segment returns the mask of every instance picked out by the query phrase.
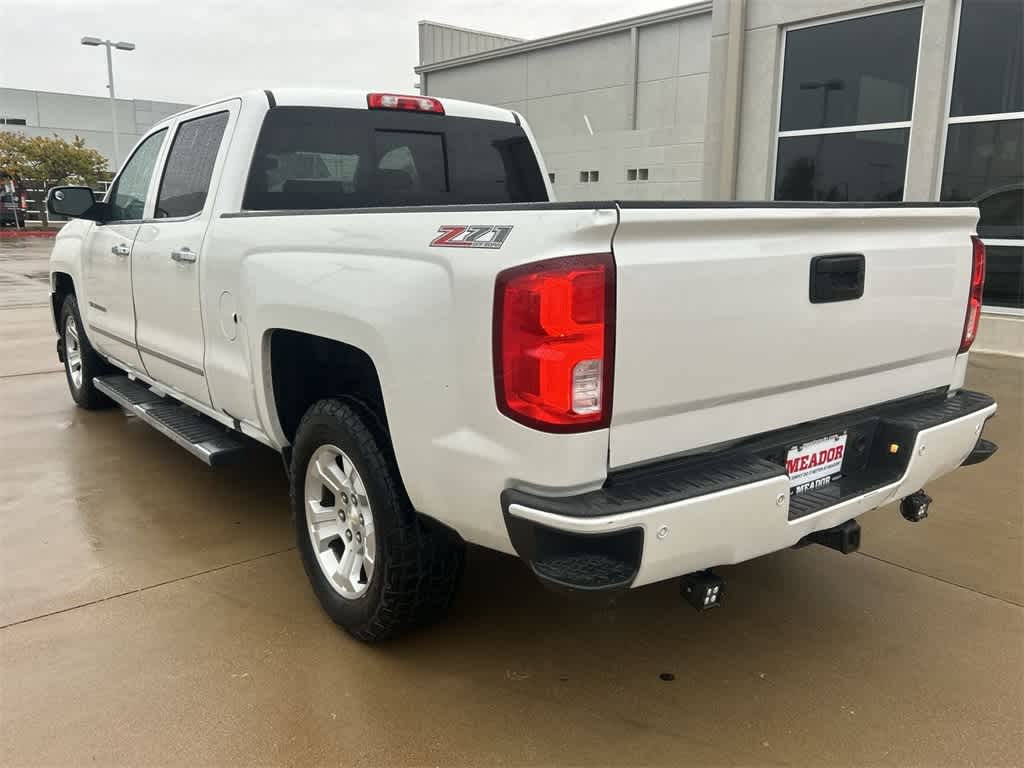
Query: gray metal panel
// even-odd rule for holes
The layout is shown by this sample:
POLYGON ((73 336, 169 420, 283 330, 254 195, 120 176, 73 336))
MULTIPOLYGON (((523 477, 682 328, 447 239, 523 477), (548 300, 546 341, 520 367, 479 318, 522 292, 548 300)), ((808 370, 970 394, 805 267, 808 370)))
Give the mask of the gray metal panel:
POLYGON ((522 38, 517 38, 472 30, 421 20, 418 31, 419 49, 419 62, 423 65, 489 51, 502 47, 522 42, 522 38))

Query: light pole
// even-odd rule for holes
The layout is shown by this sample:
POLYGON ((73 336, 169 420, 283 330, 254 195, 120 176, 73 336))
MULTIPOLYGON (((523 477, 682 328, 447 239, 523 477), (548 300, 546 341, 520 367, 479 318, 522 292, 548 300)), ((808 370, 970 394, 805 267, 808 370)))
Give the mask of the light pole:
POLYGON ((108 86, 111 109, 113 136, 113 168, 116 174, 119 161, 119 144, 113 71, 112 60, 112 48, 125 51, 132 51, 136 47, 134 43, 122 41, 114 42, 110 40, 103 40, 99 38, 86 36, 81 38, 81 44, 88 46, 105 46, 106 52, 108 75, 108 86))

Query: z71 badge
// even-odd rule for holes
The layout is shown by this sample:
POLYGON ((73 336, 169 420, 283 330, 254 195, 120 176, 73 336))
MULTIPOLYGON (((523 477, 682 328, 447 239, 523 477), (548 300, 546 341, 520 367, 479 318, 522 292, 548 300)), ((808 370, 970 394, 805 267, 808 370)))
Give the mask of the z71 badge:
POLYGON ((514 227, 510 225, 443 225, 439 229, 440 234, 429 244, 434 247, 483 248, 500 249, 514 227))

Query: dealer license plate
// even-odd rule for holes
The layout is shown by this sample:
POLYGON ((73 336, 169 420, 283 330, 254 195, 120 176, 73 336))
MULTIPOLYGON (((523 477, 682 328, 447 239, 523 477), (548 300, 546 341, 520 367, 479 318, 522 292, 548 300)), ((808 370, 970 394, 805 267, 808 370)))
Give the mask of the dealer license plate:
POLYGON ((830 483, 840 475, 847 439, 847 433, 841 433, 818 439, 790 448, 787 455, 787 472, 789 476, 791 493, 796 494, 822 487, 830 483))

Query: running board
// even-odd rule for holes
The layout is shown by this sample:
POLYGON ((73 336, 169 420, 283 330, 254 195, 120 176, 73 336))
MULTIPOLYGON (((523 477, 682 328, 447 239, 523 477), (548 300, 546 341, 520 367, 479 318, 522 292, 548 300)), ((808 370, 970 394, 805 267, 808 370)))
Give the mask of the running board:
POLYGON ((245 448, 245 443, 241 437, 231 430, 170 397, 161 396, 145 385, 124 375, 110 375, 94 378, 93 383, 99 391, 210 466, 219 466, 239 456, 245 448))

